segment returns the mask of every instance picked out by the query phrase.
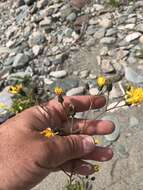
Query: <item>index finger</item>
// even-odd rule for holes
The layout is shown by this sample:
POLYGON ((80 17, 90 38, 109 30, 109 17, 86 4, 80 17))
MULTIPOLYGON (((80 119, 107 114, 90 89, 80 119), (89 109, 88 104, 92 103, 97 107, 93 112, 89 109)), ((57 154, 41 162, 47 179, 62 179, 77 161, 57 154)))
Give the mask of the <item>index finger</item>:
POLYGON ((104 106, 106 102, 106 100, 104 96, 91 96, 88 95, 84 96, 73 96, 67 97, 69 96, 64 97, 64 103, 65 107, 71 105, 69 104, 73 104, 75 108, 76 113, 77 112, 81 112, 86 111, 90 108, 91 109, 95 109, 100 108, 104 106))

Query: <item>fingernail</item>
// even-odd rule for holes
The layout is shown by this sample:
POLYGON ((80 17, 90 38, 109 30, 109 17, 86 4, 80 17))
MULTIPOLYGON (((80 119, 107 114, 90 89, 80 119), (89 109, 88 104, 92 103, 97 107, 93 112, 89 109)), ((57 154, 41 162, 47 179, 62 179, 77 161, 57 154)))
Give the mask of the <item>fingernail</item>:
POLYGON ((83 149, 84 153, 89 153, 93 151, 95 147, 96 146, 92 137, 88 136, 87 136, 83 138, 83 149))
POLYGON ((86 164, 84 164, 79 168, 85 173, 93 172, 93 168, 92 165, 86 164))

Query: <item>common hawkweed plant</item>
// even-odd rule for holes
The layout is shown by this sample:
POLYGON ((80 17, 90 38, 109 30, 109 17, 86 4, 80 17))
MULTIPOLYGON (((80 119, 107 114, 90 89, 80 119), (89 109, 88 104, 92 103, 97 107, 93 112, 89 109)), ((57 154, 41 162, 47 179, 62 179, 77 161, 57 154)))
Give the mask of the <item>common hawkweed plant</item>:
MULTIPOLYGON (((98 91, 96 95, 104 95, 106 98, 106 104, 103 110, 99 114, 95 116, 95 119, 102 116, 102 115, 111 110, 112 110, 126 106, 137 106, 143 103, 143 88, 130 84, 126 84, 124 87, 124 93, 122 96, 118 97, 118 100, 115 105, 111 107, 110 103, 109 105, 110 99, 110 94, 114 85, 114 83, 112 79, 107 77, 106 76, 101 74, 97 77, 96 82, 98 89, 98 91), (122 102, 122 105, 119 104, 122 102)), ((13 103, 12 107, 10 111, 14 112, 16 114, 36 104, 42 105, 39 100, 40 100, 37 93, 37 90, 33 84, 28 87, 26 85, 30 84, 29 82, 27 83, 23 82, 25 83, 18 83, 14 85, 9 87, 8 92, 14 95, 13 99, 13 103)), ((47 138, 52 138, 57 135, 64 136, 70 135, 73 134, 80 134, 80 131, 73 128, 73 121, 76 115, 76 113, 75 108, 73 104, 68 105, 64 103, 65 96, 65 92, 63 88, 59 86, 58 86, 54 88, 54 92, 56 100, 57 100, 57 104, 61 104, 62 107, 66 116, 68 124, 68 129, 67 131, 67 127, 60 129, 53 130, 52 128, 48 128, 41 132, 39 133, 42 135, 46 137, 47 138)), ((64 187, 64 190, 91 190, 92 188, 92 183, 96 178, 95 176, 89 177, 91 176, 82 177, 72 172, 68 173, 61 168, 66 175, 67 177, 67 182, 64 187)), ((101 168, 102 167, 95 163, 94 168, 95 174, 99 172, 100 172, 101 168)), ((91 109, 93 104, 92 99, 89 94, 90 102, 91 102, 89 108, 88 113, 91 109)), ((2 103, 0 103, 0 108, 7 110, 9 109, 2 103)), ((93 139, 96 145, 100 144, 100 142, 94 136, 93 139)), ((87 95, 88 93, 89 87, 90 86, 86 85, 87 89, 87 95)), ((86 117, 85 119, 85 125, 86 123, 86 117)), ((44 100, 48 101, 48 99, 44 100)))

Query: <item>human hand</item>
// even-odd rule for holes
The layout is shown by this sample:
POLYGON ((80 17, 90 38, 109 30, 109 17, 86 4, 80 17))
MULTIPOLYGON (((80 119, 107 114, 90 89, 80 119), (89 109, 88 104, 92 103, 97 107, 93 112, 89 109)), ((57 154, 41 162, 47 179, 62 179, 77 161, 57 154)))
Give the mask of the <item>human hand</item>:
MULTIPOLYGON (((43 110, 39 105, 26 110, 5 122, 0 128, 0 189, 5 190, 26 190, 31 188, 37 184, 51 172, 62 169, 69 172, 72 170, 76 173, 84 175, 88 175, 94 173, 94 169, 92 165, 83 160, 88 160, 105 161, 111 159, 113 155, 112 150, 109 148, 97 147, 90 135, 96 135, 94 134, 102 135, 111 133, 114 129, 114 125, 111 121, 91 120, 86 121, 78 119, 74 119, 73 124, 73 130, 80 129, 80 135, 56 136, 49 138, 45 137, 39 133, 47 128, 63 128, 68 127, 69 123, 62 106, 57 100, 52 100, 45 104, 43 110)), ((72 97, 64 97, 64 104, 65 108, 72 104, 74 105, 76 113, 88 110, 91 104, 92 99, 92 109, 99 108, 105 105, 105 98, 97 96, 74 96, 72 97)))

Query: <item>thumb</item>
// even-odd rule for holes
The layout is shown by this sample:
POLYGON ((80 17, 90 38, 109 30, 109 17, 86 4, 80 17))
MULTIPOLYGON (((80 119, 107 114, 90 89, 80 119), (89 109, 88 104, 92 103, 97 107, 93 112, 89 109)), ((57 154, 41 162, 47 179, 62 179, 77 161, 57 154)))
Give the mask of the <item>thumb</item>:
POLYGON ((56 136, 48 140, 46 144, 46 150, 47 156, 46 156, 48 160, 45 162, 48 164, 48 168, 54 168, 64 163, 65 162, 70 160, 79 158, 93 151, 96 146, 92 137, 91 136, 83 135, 68 135, 70 136, 66 136, 60 137, 62 136, 56 136))

